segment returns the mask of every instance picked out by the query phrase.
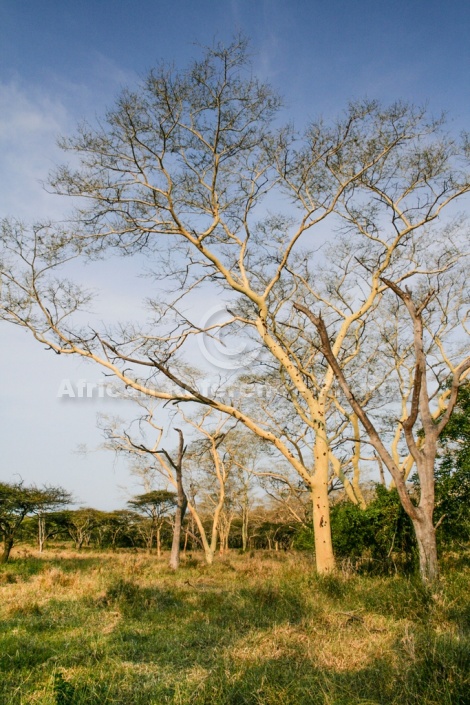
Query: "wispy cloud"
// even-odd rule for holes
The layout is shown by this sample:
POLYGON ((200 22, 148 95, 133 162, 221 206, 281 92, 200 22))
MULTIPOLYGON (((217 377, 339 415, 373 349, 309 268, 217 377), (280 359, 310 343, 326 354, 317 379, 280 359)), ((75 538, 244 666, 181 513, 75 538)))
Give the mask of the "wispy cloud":
POLYGON ((56 145, 57 135, 70 129, 71 117, 61 101, 37 90, 21 86, 14 82, 0 85, 0 178, 2 182, 2 188, 0 192, 0 216, 13 216, 28 220, 59 214, 62 206, 43 190, 41 183, 51 169, 60 159, 60 151, 56 145))

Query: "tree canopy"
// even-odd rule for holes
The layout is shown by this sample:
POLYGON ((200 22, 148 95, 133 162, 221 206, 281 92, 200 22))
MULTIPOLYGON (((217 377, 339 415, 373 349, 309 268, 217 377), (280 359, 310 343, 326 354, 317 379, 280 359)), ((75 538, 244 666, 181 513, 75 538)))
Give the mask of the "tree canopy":
MULTIPOLYGON (((470 190, 470 144, 467 136, 455 137, 446 131, 444 118, 433 119, 425 110, 399 102, 386 106, 372 100, 353 101, 335 121, 313 120, 303 129, 281 123, 281 101, 271 87, 251 75, 245 39, 238 39, 227 47, 216 44, 184 71, 160 64, 134 90, 125 89, 100 123, 80 126, 75 136, 61 140, 63 149, 74 155, 74 166, 59 166, 49 181, 54 192, 74 199, 75 210, 66 224, 4 222, 1 237, 2 318, 28 329, 38 341, 59 354, 77 355, 101 365, 131 390, 161 401, 205 406, 229 417, 267 443, 311 490, 317 567, 323 573, 334 569, 328 491, 332 474, 336 474, 359 503, 358 480, 349 483, 344 468, 351 464, 357 473, 359 443, 368 443, 391 474, 404 509, 412 521, 420 549, 422 576, 433 579, 437 574, 434 510, 434 466, 439 434, 445 429, 470 366, 466 322, 469 294, 466 279, 469 229, 451 205, 470 190), (113 252, 126 256, 142 255, 154 279, 147 301, 151 316, 144 322, 84 326, 78 314, 89 305, 91 292, 55 272, 75 258, 98 258, 113 252), (193 363, 194 339, 210 340, 229 330, 246 341, 235 379, 238 393, 232 395, 222 383, 207 392, 193 363), (225 316, 213 319, 200 316, 200 301, 222 302, 225 316), (411 498, 406 478, 414 465, 420 477, 418 502, 411 498)), ((233 377, 233 366, 225 359, 225 378, 233 377)))
POLYGON ((16 483, 0 483, 0 529, 4 542, 4 551, 0 562, 7 562, 14 543, 15 538, 22 523, 28 515, 41 514, 58 508, 71 502, 72 500, 70 493, 60 487, 47 486, 40 488, 33 486, 27 486, 21 481, 16 483))

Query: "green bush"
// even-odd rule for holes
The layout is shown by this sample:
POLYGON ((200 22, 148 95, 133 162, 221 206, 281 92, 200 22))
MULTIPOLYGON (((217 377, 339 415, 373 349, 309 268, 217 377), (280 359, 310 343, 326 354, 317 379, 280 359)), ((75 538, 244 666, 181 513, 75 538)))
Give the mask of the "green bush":
MULTIPOLYGON (((395 572, 398 566, 408 572, 414 564, 415 550, 416 546, 412 524, 401 505, 396 490, 389 490, 377 484, 373 501, 364 510, 346 500, 333 505, 331 512, 332 537, 335 554, 338 559, 349 559, 358 567, 373 569, 378 572, 395 572)), ((314 550, 313 528, 300 527, 295 537, 294 547, 299 550, 314 550)))

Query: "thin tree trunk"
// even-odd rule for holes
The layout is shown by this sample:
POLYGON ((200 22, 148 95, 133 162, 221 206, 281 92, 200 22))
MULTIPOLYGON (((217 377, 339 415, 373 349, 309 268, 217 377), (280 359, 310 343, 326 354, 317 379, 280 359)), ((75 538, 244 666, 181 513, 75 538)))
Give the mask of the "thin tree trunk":
MULTIPOLYGON (((176 509, 173 535, 169 566, 174 570, 178 569, 180 562, 180 547, 182 526, 187 507, 187 498, 184 490, 182 478, 182 464, 184 452, 184 439, 181 430, 176 429, 180 437, 177 461, 175 464, 175 469, 177 484, 177 505, 176 509)), ((188 536, 188 532, 186 532, 184 551, 186 547, 188 536)))
POLYGON ((39 552, 42 553, 44 548, 46 538, 45 537, 46 532, 45 529, 45 518, 41 513, 38 517, 38 540, 39 552))
MULTIPOLYGON (((217 544, 218 532, 213 530, 211 536, 211 542, 209 543, 205 529, 200 517, 191 502, 188 502, 188 508, 198 530, 206 562, 208 565, 212 565, 216 546, 217 544)), ((192 535, 192 543, 193 541, 194 533, 192 535)), ((213 528, 214 530, 214 523, 213 528)))
POLYGON ((229 550, 229 546, 230 536, 233 520, 233 515, 228 522, 227 525, 224 539, 223 548, 223 553, 228 553, 229 550))
POLYGON ((354 431, 354 436, 355 440, 353 457, 352 458, 353 472, 352 487, 359 506, 363 509, 367 508, 360 484, 360 451, 361 447, 360 432, 359 420, 356 414, 352 414, 351 420, 354 431))
POLYGON ((243 506, 242 519, 242 550, 244 554, 247 550, 248 546, 248 531, 249 527, 248 525, 249 521, 249 517, 247 509, 243 506))
POLYGON ((146 541, 147 554, 151 554, 153 545, 153 528, 151 534, 147 536, 146 541))
POLYGON ((159 524, 156 530, 156 534, 157 554, 157 558, 161 558, 161 528, 160 524, 159 524))
MULTIPOLYGON (((178 496, 178 502, 176 510, 172 543, 169 565, 174 570, 178 569, 180 562, 180 552, 181 532, 187 505, 187 500, 184 491, 181 500, 178 496)), ((186 530, 184 549, 186 552, 188 533, 186 530)))

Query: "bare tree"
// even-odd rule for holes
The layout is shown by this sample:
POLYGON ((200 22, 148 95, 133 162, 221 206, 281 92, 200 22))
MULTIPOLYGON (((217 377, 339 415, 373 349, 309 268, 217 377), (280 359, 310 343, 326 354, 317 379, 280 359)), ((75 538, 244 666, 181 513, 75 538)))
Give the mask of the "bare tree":
POLYGON ((175 517, 174 521, 172 545, 169 564, 174 571, 179 567, 180 561, 180 554, 181 536, 183 524, 187 508, 188 502, 183 483, 183 460, 186 449, 184 442, 184 437, 181 429, 175 429, 179 437, 179 442, 175 460, 169 454, 165 452, 166 458, 174 470, 176 479, 176 489, 177 497, 175 517))
POLYGON ((141 400, 137 400, 138 405, 144 414, 138 419, 139 429, 137 436, 128 429, 124 429, 122 420, 118 418, 112 418, 102 415, 99 419, 99 425, 106 439, 104 447, 118 453, 127 455, 131 461, 131 472, 142 481, 146 494, 151 493, 154 489, 157 479, 163 477, 166 484, 170 483, 176 491, 176 507, 173 528, 172 546, 170 556, 169 565, 175 571, 180 565, 180 549, 182 528, 187 508, 188 502, 183 480, 183 462, 186 451, 186 447, 183 433, 181 429, 175 428, 179 441, 177 450, 173 453, 160 446, 164 429, 155 422, 155 408, 141 400), (152 440, 148 442, 144 427, 154 433, 152 440))
MULTIPOLYGON (((347 401, 366 431, 369 441, 383 464, 390 472, 402 503, 413 524, 419 548, 420 570, 423 580, 432 581, 439 575, 434 520, 435 493, 434 489, 436 457, 439 437, 448 423, 456 403, 459 388, 467 378, 470 370, 467 320, 470 297, 467 280, 469 246, 468 233, 460 221, 443 232, 424 230, 416 214, 423 205, 416 201, 404 211, 401 203, 405 196, 399 193, 392 202, 378 191, 383 203, 394 213, 396 230, 401 233, 400 226, 407 231, 408 247, 404 253, 394 252, 394 265, 389 266, 386 277, 383 263, 387 257, 387 248, 384 241, 377 237, 382 249, 381 255, 359 261, 369 280, 369 292, 377 299, 374 315, 360 317, 363 345, 367 347, 367 336, 376 337, 378 330, 381 342, 376 351, 375 364, 384 366, 389 372, 387 391, 387 420, 368 409, 363 393, 363 387, 343 357, 344 351, 337 343, 336 324, 327 306, 316 312, 301 303, 294 304, 313 324, 318 336, 318 346, 330 366, 347 401), (413 501, 417 489, 407 486, 407 479, 414 466, 419 479, 419 500, 413 501), (431 232, 433 237, 432 249, 428 245, 431 232)), ((430 158, 429 173, 419 178, 432 180, 432 169, 438 169, 437 157, 430 158)))
POLYGON ((301 134, 290 126, 279 129, 274 121, 281 102, 271 89, 247 74, 246 44, 242 39, 227 47, 215 46, 183 73, 161 65, 134 92, 124 91, 102 124, 95 128, 84 124, 73 139, 62 140, 63 148, 79 156, 79 169, 60 167, 50 181, 55 192, 79 199, 75 219, 68 227, 39 225, 30 231, 16 223, 4 223, 2 235, 2 318, 29 329, 38 341, 60 354, 78 355, 99 364, 128 387, 151 397, 180 403, 194 402, 227 415, 273 446, 312 491, 317 570, 325 573, 334 568, 329 512, 328 488, 332 464, 330 410, 335 402, 336 368, 314 340, 309 340, 292 302, 323 305, 330 310, 335 331, 330 349, 342 366, 359 357, 362 321, 374 311, 387 279, 399 286, 410 273, 393 278, 396 258, 405 251, 413 258, 413 233, 432 224, 457 197, 468 191, 468 142, 459 143, 443 135, 441 121, 428 120, 424 112, 399 103, 384 109, 375 102, 356 102, 332 126, 316 120, 301 134), (97 257, 112 248, 127 255, 144 252, 162 289, 149 302, 153 316, 151 327, 124 324, 114 329, 82 328, 74 317, 90 301, 89 293, 55 275, 56 268, 79 256, 97 257), (287 382, 288 399, 299 421, 292 427, 283 423, 283 404, 252 404, 203 390, 190 365, 193 337, 213 337, 230 328, 249 339, 245 359, 287 382), (327 276, 319 287, 303 271, 314 261, 321 270, 324 258, 311 241, 316 231, 318 248, 340 226, 356 235, 343 287, 330 289, 327 276), (227 304, 227 319, 203 324, 191 316, 189 302, 201 292, 227 304), (344 296, 345 283, 356 276, 356 257, 371 275, 369 292, 362 294, 360 281, 344 296))

